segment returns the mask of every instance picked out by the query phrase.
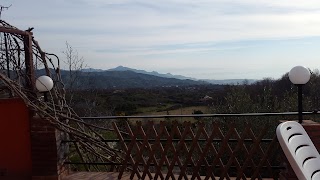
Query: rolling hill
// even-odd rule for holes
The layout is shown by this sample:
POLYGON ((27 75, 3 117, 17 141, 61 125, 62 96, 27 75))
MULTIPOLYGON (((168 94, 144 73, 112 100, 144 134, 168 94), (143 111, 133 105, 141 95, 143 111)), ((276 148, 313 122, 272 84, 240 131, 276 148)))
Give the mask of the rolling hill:
MULTIPOLYGON (((93 88, 96 89, 107 89, 114 88, 112 89, 127 88, 145 88, 168 87, 187 86, 200 85, 215 84, 219 85, 232 84, 241 84, 245 82, 250 84, 256 80, 235 79, 217 80, 207 79, 199 80, 179 75, 173 75, 169 73, 165 74, 162 74, 155 71, 149 72, 143 70, 139 70, 121 66, 117 67, 112 69, 107 70, 95 69, 90 68, 81 70, 76 72, 76 82, 73 86, 74 88, 87 89, 93 88)), ((66 87, 70 87, 71 82, 69 72, 65 70, 61 70, 61 75, 66 87)), ((44 69, 36 71, 38 75, 45 74, 44 69)))
MULTIPOLYGON (((169 78, 162 77, 146 74, 139 73, 131 71, 112 71, 108 71, 84 72, 83 71, 78 73, 78 77, 76 87, 82 89, 93 88, 98 89, 121 88, 150 88, 163 87, 184 86, 199 85, 206 84, 210 84, 203 81, 198 81, 186 79, 182 80, 181 79, 169 78)), ((68 85, 68 72, 63 70, 62 69, 61 73, 63 81, 68 85)))

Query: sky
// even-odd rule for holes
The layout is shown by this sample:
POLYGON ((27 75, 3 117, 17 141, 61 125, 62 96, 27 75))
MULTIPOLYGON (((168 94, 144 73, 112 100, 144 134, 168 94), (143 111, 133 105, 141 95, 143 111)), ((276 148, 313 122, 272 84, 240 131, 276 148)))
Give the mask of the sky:
POLYGON ((62 53, 66 48, 66 41, 76 50, 90 68, 103 69, 114 68, 121 65, 132 68, 173 74, 202 79, 259 79, 270 77, 275 79, 279 78, 294 66, 301 65, 311 69, 320 69, 320 0, 183 0, 50 0, 1 0, 0 5, 7 6, 12 5, 9 9, 2 12, 1 19, 20 29, 34 28, 33 32, 35 38, 46 52, 57 54, 62 59, 66 58, 62 53))

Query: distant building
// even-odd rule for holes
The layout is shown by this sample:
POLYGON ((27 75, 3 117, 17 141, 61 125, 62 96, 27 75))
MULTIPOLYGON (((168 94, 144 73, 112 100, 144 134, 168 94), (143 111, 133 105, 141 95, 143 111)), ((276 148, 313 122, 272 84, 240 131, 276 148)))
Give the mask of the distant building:
POLYGON ((213 99, 213 98, 207 95, 205 96, 201 99, 199 100, 202 101, 209 101, 213 99))

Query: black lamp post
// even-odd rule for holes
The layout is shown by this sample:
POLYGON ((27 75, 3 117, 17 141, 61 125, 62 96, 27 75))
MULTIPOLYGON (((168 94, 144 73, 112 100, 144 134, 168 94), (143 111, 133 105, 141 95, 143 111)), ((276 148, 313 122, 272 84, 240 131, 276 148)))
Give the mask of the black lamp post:
POLYGON ((290 81, 298 87, 298 117, 299 123, 302 123, 303 117, 303 113, 302 115, 303 110, 302 101, 302 86, 307 83, 310 79, 310 73, 308 69, 302 66, 295 66, 295 67, 291 69, 289 73, 289 77, 290 81))

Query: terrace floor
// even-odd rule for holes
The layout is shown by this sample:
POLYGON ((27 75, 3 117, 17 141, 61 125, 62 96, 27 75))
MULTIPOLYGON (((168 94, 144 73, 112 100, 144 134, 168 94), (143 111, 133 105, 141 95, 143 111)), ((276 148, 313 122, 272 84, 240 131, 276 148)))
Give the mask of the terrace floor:
MULTIPOLYGON (((77 173, 73 173, 61 179, 64 180, 116 180, 118 176, 118 172, 75 172, 77 173)), ((130 173, 124 173, 121 179, 124 180, 129 180, 130 178, 130 173)), ((270 180, 274 178, 272 178, 263 178, 263 180, 270 180)), ((135 177, 134 176, 133 180, 139 180, 139 178, 135 177)), ((237 178, 230 178, 231 180, 235 180, 237 178)), ((148 176, 147 178, 146 176, 145 180, 149 180, 148 176)), ((176 179, 178 179, 178 175, 176 175, 176 179)), ((204 175, 201 179, 205 179, 204 175)), ((190 178, 187 179, 191 179, 191 175, 190 178)), ((246 179, 250 179, 252 178, 248 178, 246 179)), ((218 177, 217 179, 219 179, 218 177)))

